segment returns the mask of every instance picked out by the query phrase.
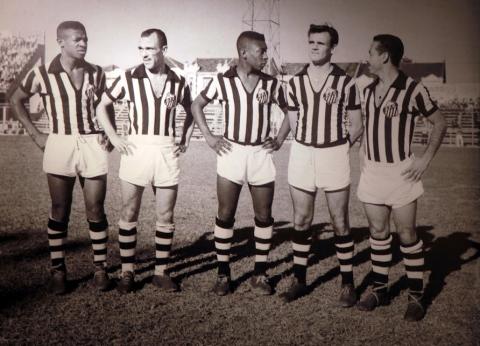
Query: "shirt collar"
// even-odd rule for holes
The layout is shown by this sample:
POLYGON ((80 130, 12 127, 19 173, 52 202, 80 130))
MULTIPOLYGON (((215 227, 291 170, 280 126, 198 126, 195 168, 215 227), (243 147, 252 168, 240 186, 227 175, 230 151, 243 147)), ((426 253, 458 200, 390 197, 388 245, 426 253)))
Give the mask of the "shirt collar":
MULTIPOLYGON (((404 71, 398 70, 399 74, 391 85, 391 87, 401 90, 402 90, 406 88, 407 80, 408 77, 402 72, 404 71)), ((379 82, 379 78, 375 77, 373 81, 366 87, 369 88, 375 88, 375 87, 379 82)))
MULTIPOLYGON (((231 78, 239 77, 237 71, 237 67, 235 66, 231 66, 223 75, 224 77, 231 78)), ((269 80, 273 78, 271 76, 260 71, 257 73, 260 79, 265 80, 269 80)))
MULTIPOLYGON (((332 63, 333 68, 331 72, 328 74, 336 76, 341 76, 346 74, 344 70, 342 70, 339 66, 334 63, 332 63)), ((310 65, 311 64, 306 64, 299 73, 296 74, 299 75, 307 75, 308 73, 308 68, 310 65)))
MULTIPOLYGON (((53 74, 57 73, 66 72, 63 67, 60 60, 61 54, 58 54, 52 61, 49 66, 48 71, 48 73, 53 73, 53 74)), ((92 73, 96 71, 94 67, 89 63, 84 60, 81 60, 80 66, 84 68, 87 72, 92 73)))
MULTIPOLYGON (((148 78, 148 76, 146 70, 145 65, 141 64, 142 65, 137 66, 133 72, 132 75, 133 78, 137 78, 139 79, 144 78, 148 78)), ((165 65, 165 71, 167 75, 167 80, 173 80, 171 81, 179 82, 180 80, 176 73, 167 65, 165 65)))

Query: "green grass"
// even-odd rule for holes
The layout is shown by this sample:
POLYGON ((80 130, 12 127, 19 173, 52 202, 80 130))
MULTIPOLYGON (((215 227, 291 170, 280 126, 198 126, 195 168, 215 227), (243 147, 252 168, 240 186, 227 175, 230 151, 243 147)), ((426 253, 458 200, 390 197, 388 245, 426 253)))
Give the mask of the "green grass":
MULTIPOLYGON (((65 296, 55 297, 48 294, 45 287, 48 277, 49 254, 45 228, 50 204, 45 176, 41 170, 42 154, 27 137, 0 137, 1 176, 0 183, 0 344, 135 344, 248 345, 259 344, 292 345, 342 345, 392 344, 471 345, 480 343, 480 267, 478 258, 480 249, 480 149, 441 148, 423 180, 426 192, 419 202, 417 225, 426 246, 428 271, 426 277, 427 290, 431 302, 425 319, 419 323, 410 324, 403 321, 406 293, 403 267, 399 253, 395 253, 390 277, 392 304, 370 313, 336 307, 339 283, 338 265, 334 253, 332 233, 322 227, 329 220, 323 193, 318 194, 314 221, 316 233, 308 274, 311 293, 291 304, 283 304, 277 296, 286 288, 291 269, 292 252, 289 240, 292 211, 286 176, 289 145, 275 155, 278 176, 273 209, 276 225, 268 272, 276 285, 276 294, 270 297, 258 297, 249 291, 247 282, 253 269, 253 213, 248 188, 242 192, 236 218, 236 235, 232 257, 232 270, 236 288, 234 294, 220 298, 209 292, 216 275, 212 233, 216 213, 215 154, 202 142, 194 142, 182 160, 182 174, 175 218, 177 229, 174 240, 172 276, 181 281, 182 292, 175 294, 158 293, 149 282, 152 274, 154 250, 154 197, 150 188, 145 191, 139 223, 138 266, 139 289, 133 294, 121 296, 114 290, 99 295, 91 286, 92 258, 81 190, 76 185, 69 231, 67 263, 73 290, 65 296)), ((367 223, 355 192, 358 181, 358 148, 352 151, 352 185, 350 217, 356 244, 355 282, 360 293, 366 289, 365 277, 369 270, 368 236, 367 223)), ((120 199, 118 173, 119 155, 112 152, 106 208, 110 223, 109 260, 112 276, 118 275, 120 266, 117 239, 120 199)))

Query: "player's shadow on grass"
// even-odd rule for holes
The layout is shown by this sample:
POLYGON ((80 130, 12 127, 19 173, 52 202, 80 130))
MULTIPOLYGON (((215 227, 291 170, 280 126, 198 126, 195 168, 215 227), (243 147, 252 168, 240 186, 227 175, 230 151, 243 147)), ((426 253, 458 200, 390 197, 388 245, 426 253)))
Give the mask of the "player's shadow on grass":
MULTIPOLYGON (((185 279, 194 275, 203 273, 217 268, 216 256, 213 236, 213 232, 207 232, 202 235, 192 244, 172 250, 171 261, 173 263, 168 270, 171 274, 177 273, 191 267, 197 267, 172 276, 173 280, 180 284, 185 279)), ((244 258, 254 256, 254 227, 245 227, 243 228, 235 229, 231 248, 230 263, 236 262, 244 258)), ((139 252, 139 256, 144 258, 136 263, 149 263, 136 270, 136 274, 141 274, 154 269, 155 261, 154 257, 150 256, 144 257, 139 252)), ((278 221, 274 223, 275 232, 272 241, 271 249, 273 249, 285 241, 284 237, 280 236, 277 229, 289 223, 286 221, 278 221)), ((151 275, 139 281, 136 288, 140 289, 147 283, 151 282, 153 276, 151 275)), ((235 289, 237 280, 232 281, 233 290, 235 289)))
MULTIPOLYGON (((25 300, 33 300, 39 295, 44 294, 47 290, 48 280, 41 283, 34 283, 18 268, 24 265, 20 262, 25 262, 41 271, 48 272, 50 257, 50 253, 47 239, 37 235, 45 235, 45 230, 29 229, 0 238, 0 249, 4 246, 4 241, 8 243, 9 251, 1 255, 2 269, 2 282, 6 283, 11 282, 17 282, 19 277, 13 277, 15 274, 21 277, 25 275, 25 279, 22 285, 14 287, 8 284, 4 284, 0 286, 0 310, 7 309, 25 300), (28 248, 22 247, 26 244, 30 244, 28 248), (38 238, 33 240, 31 238, 38 238)), ((66 256, 72 258, 85 251, 91 251, 91 244, 89 239, 76 239, 74 240, 67 240, 65 247, 66 256)), ((75 280, 69 280, 67 284, 67 294, 75 290, 80 284, 93 278, 93 272, 83 277, 75 280)))
MULTIPOLYGON (((456 232, 444 237, 434 239, 434 235, 430 232, 434 228, 430 226, 421 226, 417 227, 418 236, 424 241, 426 271, 430 271, 430 276, 425 275, 424 304, 427 309, 443 289, 445 285, 445 280, 451 273, 461 270, 463 265, 471 262, 480 258, 480 244, 470 239, 471 234, 466 232, 456 232)), ((390 286, 389 293, 391 299, 398 297, 402 291, 408 289, 408 284, 406 275, 405 274, 390 286)), ((393 266, 403 261, 403 257, 399 249, 399 244, 398 237, 394 237, 394 241, 392 245, 393 256, 392 265, 393 266)), ((370 273, 364 279, 361 285, 356 290, 362 292, 368 283, 370 273)))
POLYGON ((425 288, 425 292, 424 296, 427 307, 431 305, 434 300, 440 293, 446 284, 445 280, 447 276, 456 271, 461 270, 463 265, 480 258, 480 243, 474 241, 468 238, 472 235, 466 232, 456 232, 444 237, 439 237, 431 244, 426 244, 429 249, 426 255, 426 266, 431 272, 428 282, 425 288))
MULTIPOLYGON (((330 224, 322 223, 320 224, 312 225, 313 239, 311 249, 311 255, 308 261, 308 268, 310 268, 323 260, 336 255, 335 243, 334 242, 333 230, 325 228, 330 224), (328 237, 324 237, 323 234, 332 234, 328 237)), ((314 291, 318 286, 335 278, 340 274, 339 266, 337 265, 318 277, 308 284, 305 295, 307 295, 314 291)), ((369 238, 369 230, 365 227, 353 227, 351 230, 352 236, 355 244, 360 243, 369 238)), ((279 283, 281 279, 294 273, 292 266, 286 270, 271 277, 270 281, 274 287, 279 283)), ((355 266, 370 259, 368 248, 355 255, 353 260, 355 266)), ((293 256, 290 252, 283 261, 293 263, 293 256)), ((274 263, 270 263, 272 267, 277 265, 274 263)), ((289 233, 289 239, 292 235, 292 232, 289 233)))

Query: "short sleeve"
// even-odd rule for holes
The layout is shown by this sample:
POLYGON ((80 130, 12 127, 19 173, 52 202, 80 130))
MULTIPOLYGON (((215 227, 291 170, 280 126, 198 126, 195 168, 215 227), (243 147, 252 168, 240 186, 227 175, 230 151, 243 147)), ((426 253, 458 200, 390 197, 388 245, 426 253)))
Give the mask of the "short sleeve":
POLYGON ((346 87, 346 110, 357 110, 361 108, 360 95, 359 91, 353 79, 351 80, 350 80, 346 87))
POLYGON ((291 78, 287 85, 286 98, 287 107, 289 111, 298 111, 300 110, 299 103, 297 97, 297 89, 295 83, 295 77, 294 77, 292 78, 291 78))
POLYGON ((180 103, 184 108, 185 110, 187 107, 191 107, 192 101, 192 99, 189 85, 186 83, 185 82, 181 92, 181 98, 180 103))
POLYGON ((22 81, 20 84, 20 89, 30 96, 31 96, 36 93, 41 93, 41 87, 39 70, 35 68, 30 71, 22 81))
POLYGON ((107 96, 113 101, 115 101, 121 99, 125 100, 130 101, 128 97, 127 88, 126 77, 125 73, 122 73, 121 75, 116 78, 110 87, 106 88, 105 92, 106 92, 107 96))
POLYGON ((412 99, 412 107, 422 115, 426 117, 431 115, 438 110, 438 106, 436 104, 432 99, 428 90, 425 86, 420 83, 418 83, 414 91, 412 99))
POLYGON ((219 89, 218 76, 209 81, 209 82, 206 87, 202 90, 200 94, 207 100, 209 101, 220 98, 219 97, 219 89))
POLYGON ((273 81, 270 91, 271 95, 271 102, 275 103, 282 109, 286 108, 286 103, 283 91, 280 80, 279 80, 275 78, 273 81))

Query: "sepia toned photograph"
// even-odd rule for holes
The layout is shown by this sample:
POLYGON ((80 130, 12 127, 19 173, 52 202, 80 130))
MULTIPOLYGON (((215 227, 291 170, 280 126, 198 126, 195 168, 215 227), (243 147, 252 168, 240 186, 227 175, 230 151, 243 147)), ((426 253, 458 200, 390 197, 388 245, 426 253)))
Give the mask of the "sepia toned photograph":
POLYGON ((480 345, 480 2, 474 0, 237 0, 0 0, 0 345, 480 345))

